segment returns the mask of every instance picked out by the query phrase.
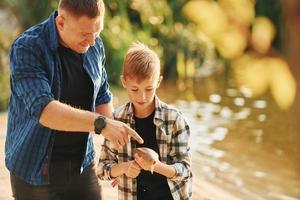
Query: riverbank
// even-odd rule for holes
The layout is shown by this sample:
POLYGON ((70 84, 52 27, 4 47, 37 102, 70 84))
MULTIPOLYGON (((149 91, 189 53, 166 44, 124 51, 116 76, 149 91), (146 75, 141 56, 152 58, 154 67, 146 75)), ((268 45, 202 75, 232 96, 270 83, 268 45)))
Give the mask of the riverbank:
MULTIPOLYGON (((207 181, 198 173, 197 174, 197 169, 193 168, 194 176, 193 199, 202 200, 240 200, 239 198, 234 196, 227 191, 207 181)), ((6 113, 0 113, 0 186, 1 184, 0 191, 0 199, 7 200, 12 200, 11 193, 9 178, 9 173, 6 168, 4 162, 4 149, 6 129, 7 117, 6 113)), ((109 182, 101 182, 104 200, 108 199, 111 200, 117 199, 117 189, 111 187, 109 182)), ((104 138, 95 136, 95 142, 96 148, 99 148, 104 138)))

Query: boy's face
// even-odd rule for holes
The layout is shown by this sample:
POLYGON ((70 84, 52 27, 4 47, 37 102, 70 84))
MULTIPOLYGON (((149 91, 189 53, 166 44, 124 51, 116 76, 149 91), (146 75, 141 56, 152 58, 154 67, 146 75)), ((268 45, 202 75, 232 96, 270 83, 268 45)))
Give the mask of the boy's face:
POLYGON ((156 93, 156 89, 158 88, 160 83, 162 79, 162 76, 157 76, 154 78, 149 78, 139 81, 135 78, 130 78, 121 76, 121 79, 123 86, 127 91, 130 101, 133 103, 134 107, 135 115, 139 117, 145 117, 150 114, 151 114, 155 106, 154 103, 154 97, 156 93))

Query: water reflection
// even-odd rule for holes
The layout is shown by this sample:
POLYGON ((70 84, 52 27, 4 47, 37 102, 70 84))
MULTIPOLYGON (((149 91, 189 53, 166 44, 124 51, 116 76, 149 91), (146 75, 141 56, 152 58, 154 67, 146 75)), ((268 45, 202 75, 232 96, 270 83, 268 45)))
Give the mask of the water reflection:
MULTIPOLYGON (((259 200, 268 199, 275 200, 284 199, 289 200, 300 199, 300 189, 299 148, 300 142, 298 139, 297 130, 293 119, 291 113, 280 111, 270 96, 263 96, 259 99, 249 98, 249 91, 246 90, 242 91, 234 88, 214 90, 218 92, 207 95, 207 88, 197 85, 197 88, 185 88, 191 90, 184 93, 188 94, 193 93, 194 100, 176 100, 178 96, 178 90, 174 87, 166 86, 160 90, 160 95, 165 101, 164 91, 168 91, 167 99, 182 111, 190 122, 192 131, 191 146, 194 152, 193 157, 193 168, 196 174, 220 186, 229 190, 242 199, 248 200, 259 200), (199 90, 203 92, 195 92, 199 90)), ((184 95, 182 95, 180 99, 184 99, 184 95)))

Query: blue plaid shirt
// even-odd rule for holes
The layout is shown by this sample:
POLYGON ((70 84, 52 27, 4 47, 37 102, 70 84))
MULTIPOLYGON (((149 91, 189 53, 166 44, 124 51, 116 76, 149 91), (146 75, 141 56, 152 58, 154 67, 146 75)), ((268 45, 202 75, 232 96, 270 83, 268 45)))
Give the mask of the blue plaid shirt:
MULTIPOLYGON (((5 150, 5 158, 6 166, 12 174, 33 185, 44 185, 49 183, 48 168, 55 135, 52 130, 43 126, 39 122, 40 114, 46 105, 53 100, 59 100, 62 83, 61 80, 61 65, 58 54, 59 38, 56 30, 55 19, 57 12, 53 12, 47 20, 37 25, 32 27, 19 36, 13 43, 10 51, 11 91, 8 112, 8 123, 5 150)), ((105 61, 104 48, 101 39, 97 37, 95 46, 91 47, 83 56, 83 66, 92 80, 94 88, 94 92, 92 109, 94 112, 96 105, 107 103, 111 101, 111 94, 107 80, 107 75, 104 67, 105 61)), ((82 171, 94 160, 95 152, 93 144, 92 135, 89 134, 85 155, 82 165, 82 171)))

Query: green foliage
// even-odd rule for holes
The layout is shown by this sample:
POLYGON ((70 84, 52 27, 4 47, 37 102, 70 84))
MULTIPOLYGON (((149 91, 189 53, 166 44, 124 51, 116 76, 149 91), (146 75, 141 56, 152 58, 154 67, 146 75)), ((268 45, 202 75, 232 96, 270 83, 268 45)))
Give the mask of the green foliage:
POLYGON ((39 23, 47 17, 52 10, 53 10, 54 6, 57 6, 57 1, 53 0, 41 0, 43 1, 37 0, 4 0, 1 6, 4 6, 9 8, 14 14, 18 19, 20 26, 24 28, 25 29, 33 25, 34 24, 39 23))
POLYGON ((115 84, 119 83, 119 77, 121 73, 123 61, 125 55, 127 50, 134 41, 139 40, 149 45, 151 40, 150 35, 146 32, 141 30, 139 27, 142 24, 135 23, 131 21, 130 17, 138 19, 135 22, 139 20, 136 16, 137 13, 134 13, 130 16, 128 10, 128 2, 124 1, 119 1, 109 1, 106 5, 106 9, 105 28, 102 33, 102 38, 104 42, 106 50, 106 66, 110 82, 115 84))
MULTIPOLYGON (((132 42, 138 40, 146 44, 157 52, 161 59, 162 67, 162 71, 166 79, 177 79, 177 50, 183 51, 185 60, 192 58, 198 64, 206 54, 202 51, 208 46, 201 40, 193 35, 195 31, 183 16, 181 10, 185 2, 184 0, 173 1, 165 0, 156 0, 155 2, 146 0, 111 0, 105 2, 106 6, 106 11, 105 28, 102 33, 102 38, 105 44, 106 52, 106 63, 109 79, 111 83, 118 84, 124 57, 127 50, 132 42)), ((22 30, 45 19, 57 6, 58 0, 46 0, 42 1, 36 0, 3 0, 0 6, 8 8, 12 11, 17 18, 22 30)))
MULTIPOLYGON (((134 41, 140 41, 146 44, 151 48, 155 50, 161 59, 162 71, 165 80, 187 79, 193 76, 202 69, 213 68, 218 65, 217 60, 220 56, 215 51, 215 46, 209 38, 201 33, 196 24, 185 18, 183 11, 183 7, 190 1, 182 0, 157 0, 153 1, 147 0, 104 0, 106 6, 105 27, 101 34, 105 46, 106 54, 106 67, 111 84, 119 84, 119 76, 122 70, 123 60, 127 50, 134 41)), ((59 0, 2 0, 0 3, 0 8, 8 10, 17 18, 19 28, 23 30, 46 19, 53 10, 57 8, 59 0)), ((5 108, 7 103, 9 84, 7 69, 2 66, 8 66, 7 58, 7 54, 10 42, 13 40, 5 30, 0 30, 0 109, 5 108)), ((277 48, 280 43, 279 39, 281 34, 280 27, 281 14, 279 15, 282 6, 280 0, 256 0, 256 15, 263 15, 269 17, 276 25, 278 32, 275 42, 277 48)), ((15 37, 15 33, 10 35, 15 37)))
POLYGON ((184 52, 184 59, 193 59, 199 68, 207 51, 207 42, 196 36, 195 35, 195 29, 192 25, 188 23, 181 13, 181 9, 184 3, 183 1, 175 1, 157 0, 154 2, 146 0, 133 0, 129 1, 111 0, 106 3, 106 11, 105 28, 103 32, 103 39, 106 47, 107 63, 107 68, 109 79, 111 83, 118 83, 122 67, 124 57, 127 50, 132 42, 138 40, 146 44, 157 52, 161 59, 162 67, 162 71, 165 79, 177 79, 177 54, 179 50, 184 52))
MULTIPOLYGON (((105 45, 106 55, 106 66, 109 80, 111 84, 119 84, 119 77, 121 73, 124 57, 131 44, 135 41, 140 41, 146 44, 151 48, 155 50, 161 59, 162 71, 165 79, 176 79, 178 76, 177 68, 178 58, 178 51, 181 51, 181 63, 184 68, 187 60, 192 61, 197 66, 201 66, 205 61, 207 54, 207 49, 211 49, 209 55, 212 59, 212 50, 202 38, 195 37, 196 31, 192 24, 188 22, 182 14, 181 10, 186 0, 169 1, 171 0, 158 0, 154 1, 144 0, 111 0, 105 2, 106 6, 105 27, 101 35, 105 45)), ((46 19, 51 12, 57 8, 58 0, 45 0, 41 1, 37 0, 3 0, 0 4, 0 8, 4 8, 10 10, 16 17, 21 30, 23 30, 46 19)), ((8 74, 2 74, 6 70, 3 68, 0 72, 1 80, 0 109, 6 107, 8 95, 8 74)), ((2 57, 7 57, 8 48, 0 48, 2 57)), ((179 77, 184 77, 184 75, 179 75, 179 77)))

